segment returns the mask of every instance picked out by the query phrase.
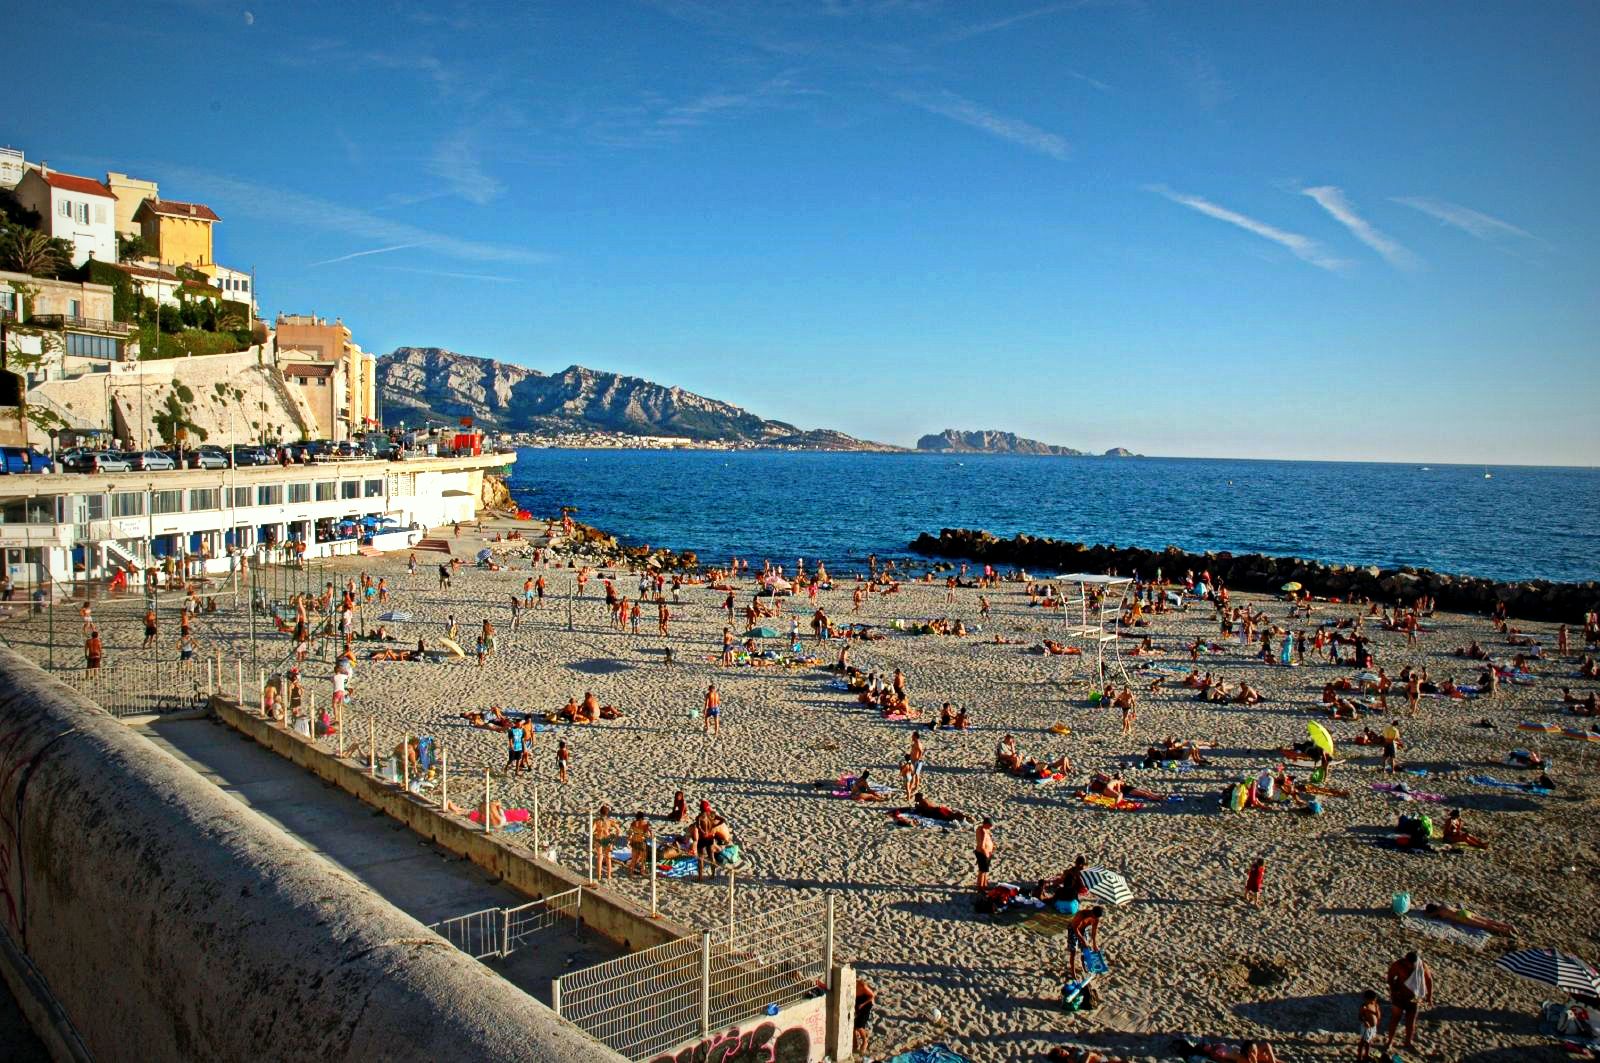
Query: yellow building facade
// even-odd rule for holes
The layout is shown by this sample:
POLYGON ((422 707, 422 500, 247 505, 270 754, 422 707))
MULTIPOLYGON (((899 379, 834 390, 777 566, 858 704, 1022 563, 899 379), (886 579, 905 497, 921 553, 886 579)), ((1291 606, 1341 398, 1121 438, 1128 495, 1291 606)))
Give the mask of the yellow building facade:
POLYGON ((147 252, 163 264, 191 266, 210 276, 216 268, 213 250, 213 227, 221 219, 206 205, 167 200, 147 199, 140 204, 133 217, 140 225, 147 252))

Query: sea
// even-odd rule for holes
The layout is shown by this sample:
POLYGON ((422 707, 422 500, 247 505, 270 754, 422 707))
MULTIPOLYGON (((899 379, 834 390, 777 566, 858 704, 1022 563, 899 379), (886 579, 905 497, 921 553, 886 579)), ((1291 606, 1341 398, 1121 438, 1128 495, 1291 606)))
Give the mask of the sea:
POLYGON ((577 519, 613 533, 626 544, 695 551, 703 563, 721 563, 731 556, 792 566, 797 558, 850 567, 869 555, 903 558, 916 535, 949 527, 981 528, 1003 537, 1021 532, 1097 544, 1297 556, 1332 563, 1417 567, 1502 580, 1600 580, 1600 469, 1172 458, 1097 458, 820 452, 523 448, 509 480, 514 499, 540 516, 573 505, 577 519))

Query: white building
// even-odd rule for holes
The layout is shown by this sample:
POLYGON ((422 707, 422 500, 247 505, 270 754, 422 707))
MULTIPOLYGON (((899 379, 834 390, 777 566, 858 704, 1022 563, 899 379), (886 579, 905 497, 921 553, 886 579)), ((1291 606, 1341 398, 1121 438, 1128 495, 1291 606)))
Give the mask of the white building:
POLYGON ((186 555, 205 559, 204 568, 217 574, 230 570, 230 548, 252 555, 269 543, 306 542, 308 558, 356 552, 359 539, 340 530, 342 522, 387 516, 396 530, 373 536, 374 548, 400 550, 414 545, 423 529, 471 519, 482 496, 483 475, 514 463, 514 454, 488 454, 476 456, 255 467, 211 471, 191 470, 145 473, 12 475, 0 477, 0 563, 19 587, 51 582, 64 594, 67 584, 108 578, 119 569, 136 575, 148 564, 186 555))
POLYGON ((9 147, 0 147, 0 189, 13 189, 20 182, 26 169, 26 162, 24 154, 21 150, 9 147))
POLYGON ((27 171, 16 187, 15 195, 21 205, 38 213, 42 230, 48 235, 65 240, 73 246, 72 265, 80 266, 91 257, 103 262, 114 263, 118 260, 115 221, 116 197, 105 185, 94 179, 58 172, 42 166, 27 171))
POLYGON ((259 315, 259 306, 256 300, 252 275, 246 272, 219 265, 215 265, 212 283, 223 292, 223 298, 230 301, 248 304, 252 309, 252 315, 259 315))

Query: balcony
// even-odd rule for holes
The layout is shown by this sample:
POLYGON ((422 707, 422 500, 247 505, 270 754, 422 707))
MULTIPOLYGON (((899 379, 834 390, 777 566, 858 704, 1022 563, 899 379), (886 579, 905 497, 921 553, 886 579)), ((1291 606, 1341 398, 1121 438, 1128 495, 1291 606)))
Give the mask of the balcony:
POLYGON ((130 323, 111 320, 60 314, 35 314, 30 317, 26 323, 40 328, 60 330, 69 329, 125 337, 131 334, 134 326, 130 323))

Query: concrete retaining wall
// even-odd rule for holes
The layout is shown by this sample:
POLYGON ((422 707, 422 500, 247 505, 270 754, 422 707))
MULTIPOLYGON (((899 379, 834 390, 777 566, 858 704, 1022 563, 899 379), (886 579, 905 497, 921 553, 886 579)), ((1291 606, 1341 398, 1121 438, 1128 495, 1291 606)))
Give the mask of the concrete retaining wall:
POLYGON ((90 1054, 98 1060, 397 1059, 473 1058, 616 1063, 620 1058, 433 934, 346 873, 308 853, 289 837, 8 649, 0 651, 0 927, 44 983, 90 1054))
POLYGON ((340 760, 292 732, 238 707, 234 699, 213 698, 212 708, 224 723, 385 813, 454 854, 464 857, 503 880, 505 884, 535 900, 583 885, 582 920, 591 929, 632 952, 698 934, 695 930, 666 918, 652 917, 647 909, 612 891, 590 886, 584 876, 534 855, 460 816, 445 815, 434 805, 370 774, 353 759, 340 760))

